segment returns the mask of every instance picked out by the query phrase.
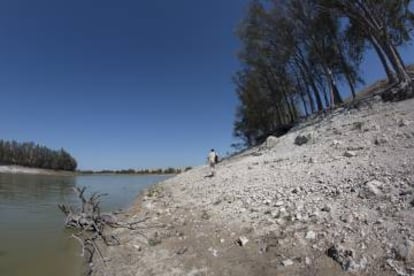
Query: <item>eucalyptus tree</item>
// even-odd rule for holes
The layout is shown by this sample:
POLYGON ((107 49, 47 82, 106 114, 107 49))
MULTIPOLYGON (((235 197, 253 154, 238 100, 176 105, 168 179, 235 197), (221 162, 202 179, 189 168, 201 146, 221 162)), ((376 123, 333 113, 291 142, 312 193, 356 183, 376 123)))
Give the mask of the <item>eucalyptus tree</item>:
MULTIPOLYGON (((289 2, 289 17, 296 22, 297 36, 303 46, 301 51, 306 53, 310 64, 312 64, 312 70, 317 70, 317 75, 323 75, 326 81, 326 85, 330 87, 332 98, 332 104, 337 104, 343 102, 336 83, 336 75, 341 72, 341 67, 345 62, 344 57, 341 64, 341 55, 340 45, 337 41, 338 24, 328 13, 316 8, 317 6, 315 2, 310 0, 306 1, 293 0, 289 2)), ((321 104, 320 94, 316 100, 321 104)))
POLYGON ((278 108, 273 106, 269 100, 267 91, 263 89, 262 85, 255 76, 257 72, 245 70, 237 73, 234 79, 237 87, 236 92, 240 102, 240 104, 237 109, 236 118, 234 125, 234 132, 235 136, 243 140, 246 145, 255 145, 260 139, 260 138, 267 134, 274 124, 282 121, 279 115, 278 108))
POLYGON ((285 47, 281 47, 282 44, 274 41, 275 35, 275 29, 270 15, 259 1, 253 1, 250 5, 248 14, 246 18, 239 27, 238 33, 239 37, 243 43, 243 49, 239 52, 239 57, 242 62, 244 68, 236 74, 235 78, 240 105, 237 112, 235 126, 235 135, 242 138, 248 144, 256 143, 265 136, 273 132, 282 126, 290 123, 297 119, 298 113, 295 101, 295 90, 292 86, 288 75, 286 75, 285 64, 288 58, 284 52, 285 47))
POLYGON ((411 39, 410 32, 414 22, 413 12, 409 10, 411 0, 395 0, 391 1, 387 0, 357 0, 353 1, 343 0, 317 0, 320 9, 335 13, 336 16, 341 17, 348 21, 348 29, 353 28, 353 35, 362 37, 373 46, 380 58, 388 77, 391 82, 397 81, 402 88, 412 85, 412 81, 408 74, 403 61, 397 49, 397 47, 405 43, 411 39), (390 71, 390 66, 395 71, 395 78, 390 71))

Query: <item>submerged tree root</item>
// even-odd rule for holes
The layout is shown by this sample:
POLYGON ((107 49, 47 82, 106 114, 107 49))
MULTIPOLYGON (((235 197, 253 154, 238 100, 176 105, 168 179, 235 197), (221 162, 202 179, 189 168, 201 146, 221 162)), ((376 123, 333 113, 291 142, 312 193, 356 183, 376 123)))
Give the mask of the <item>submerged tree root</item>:
MULTIPOLYGON (((59 209, 66 215, 65 223, 65 227, 76 230, 77 231, 70 236, 78 241, 81 247, 81 256, 85 258, 89 266, 87 274, 90 275, 92 274, 93 261, 95 253, 98 253, 99 259, 105 268, 107 260, 98 245, 103 243, 106 246, 115 246, 120 245, 120 240, 114 235, 108 235, 104 233, 106 226, 113 228, 126 228, 132 230, 146 229, 148 226, 140 225, 149 219, 149 216, 130 223, 121 222, 117 222, 117 218, 112 213, 102 213, 101 215, 99 204, 102 197, 107 194, 94 193, 87 199, 84 194, 87 187, 80 188, 75 186, 74 190, 77 194, 82 204, 80 209, 75 211, 71 206, 63 204, 58 205, 59 209)), ((149 241, 149 240, 143 233, 139 233, 145 238, 149 241)))

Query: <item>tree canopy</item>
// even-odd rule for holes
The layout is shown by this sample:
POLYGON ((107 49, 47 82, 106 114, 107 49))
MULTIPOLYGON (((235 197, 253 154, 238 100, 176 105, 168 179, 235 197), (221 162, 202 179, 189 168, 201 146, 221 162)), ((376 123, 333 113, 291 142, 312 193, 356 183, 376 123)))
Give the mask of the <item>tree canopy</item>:
POLYGON ((0 164, 5 165, 19 165, 28 167, 58 170, 74 171, 77 167, 77 161, 67 152, 63 148, 59 150, 53 150, 41 145, 35 144, 32 142, 19 143, 15 141, 10 141, 0 140, 0 164))
POLYGON ((281 134, 300 117, 305 117, 313 113, 318 113, 342 103, 347 92, 355 99, 357 85, 364 82, 359 69, 368 49, 373 49, 377 54, 388 77, 389 83, 398 85, 402 89, 408 88, 412 92, 413 81, 408 74, 397 48, 408 43, 412 38, 412 31, 414 24, 414 16, 410 8, 411 0, 365 0, 251 0, 246 16, 239 26, 237 34, 243 44, 238 56, 243 66, 233 75, 239 101, 233 133, 247 145, 253 145, 262 141, 269 134, 281 134), (348 87, 348 91, 340 91, 340 87, 348 87))

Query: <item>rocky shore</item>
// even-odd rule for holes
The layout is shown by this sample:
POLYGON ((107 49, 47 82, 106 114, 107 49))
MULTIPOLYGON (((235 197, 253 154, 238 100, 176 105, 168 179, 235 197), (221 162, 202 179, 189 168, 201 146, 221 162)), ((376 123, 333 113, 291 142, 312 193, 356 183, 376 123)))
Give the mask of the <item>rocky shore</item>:
POLYGON ((265 143, 219 163, 214 177, 208 177, 209 171, 207 166, 198 167, 154 186, 140 194, 132 209, 118 217, 121 222, 139 222, 140 228, 133 229, 113 229, 111 233, 119 239, 120 245, 107 247, 101 246, 101 254, 95 254, 92 266, 92 275, 414 275, 414 99, 393 103, 383 103, 378 97, 353 109, 338 109, 328 115, 316 117, 300 125, 281 138, 269 137, 265 143))

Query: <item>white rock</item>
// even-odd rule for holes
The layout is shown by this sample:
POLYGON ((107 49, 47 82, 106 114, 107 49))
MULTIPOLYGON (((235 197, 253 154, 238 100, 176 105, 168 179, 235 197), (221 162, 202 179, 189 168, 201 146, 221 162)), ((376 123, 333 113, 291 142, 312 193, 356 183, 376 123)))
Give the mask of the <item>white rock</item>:
POLYGON ((277 201, 275 204, 276 207, 279 207, 285 204, 284 203, 283 201, 277 201))
POLYGON ((280 214, 281 213, 277 210, 271 212, 271 216, 274 218, 278 218, 280 214))
POLYGON ((350 158, 351 157, 355 157, 356 155, 357 154, 353 151, 346 151, 344 154, 344 156, 350 158))
POLYGON ((312 231, 308 231, 305 236, 306 239, 314 239, 316 238, 316 234, 315 232, 311 230, 312 231))
POLYGON ((245 246, 249 240, 244 236, 240 236, 237 241, 237 243, 241 246, 245 246))
POLYGON ((371 180, 373 181, 366 182, 365 185, 365 189, 370 195, 374 195, 377 196, 382 194, 381 190, 379 188, 383 186, 383 183, 379 181, 375 180, 371 180))
POLYGON ((279 217, 283 217, 281 218, 288 216, 289 214, 286 209, 287 208, 282 207, 281 209, 280 207, 279 213, 279 217))
POLYGON ((290 266, 294 264, 292 260, 290 259, 289 259, 282 261, 282 264, 285 266, 290 266))
POLYGON ((341 143, 337 140, 333 140, 332 145, 335 146, 339 145, 341 143))
POLYGON ((265 144, 268 149, 275 147, 278 144, 279 140, 277 137, 273 136, 269 136, 266 140, 265 144))
POLYGON ((214 257, 217 257, 218 255, 218 251, 215 249, 210 247, 210 248, 207 250, 211 252, 214 257))
POLYGON ((305 259, 305 263, 306 265, 310 265, 312 263, 310 258, 306 256, 305 259))

